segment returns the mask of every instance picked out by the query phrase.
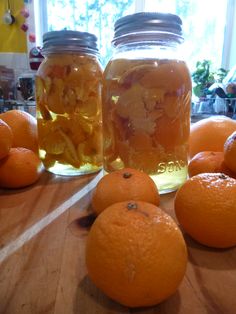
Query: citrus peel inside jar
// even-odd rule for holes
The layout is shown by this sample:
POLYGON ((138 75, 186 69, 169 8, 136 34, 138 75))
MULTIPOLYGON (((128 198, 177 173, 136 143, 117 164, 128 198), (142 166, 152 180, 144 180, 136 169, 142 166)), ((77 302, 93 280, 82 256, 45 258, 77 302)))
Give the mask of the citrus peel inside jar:
POLYGON ((46 168, 51 169, 55 164, 64 165, 68 165, 72 173, 74 168, 82 172, 88 172, 100 169, 102 165, 102 134, 101 111, 101 83, 102 71, 96 60, 93 56, 59 53, 48 57, 47 62, 42 64, 36 76, 36 90, 37 112, 40 156, 46 168))
POLYGON ((116 59, 111 61, 104 73, 105 80, 103 90, 104 148, 104 167, 107 172, 113 171, 119 168, 128 167, 139 169, 151 175, 160 174, 163 168, 162 163, 178 162, 177 168, 187 167, 187 151, 190 121, 191 82, 188 70, 184 62, 176 60, 136 60, 116 59))

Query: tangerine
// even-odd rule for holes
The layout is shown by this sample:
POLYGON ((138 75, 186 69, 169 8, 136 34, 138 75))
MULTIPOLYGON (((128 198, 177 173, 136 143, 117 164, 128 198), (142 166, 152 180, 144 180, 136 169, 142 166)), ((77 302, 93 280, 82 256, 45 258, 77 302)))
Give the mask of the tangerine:
POLYGON ((0 119, 0 159, 4 158, 8 154, 11 147, 12 147, 13 139, 13 134, 10 128, 7 123, 0 119))
POLYGON ((202 173, 207 173, 222 172, 230 176, 234 177, 236 175, 229 170, 231 169, 228 169, 224 162, 224 153, 222 152, 205 151, 197 153, 189 162, 188 169, 189 177, 202 173))
POLYGON ((190 130, 189 145, 189 154, 191 158, 199 152, 204 151, 223 151, 224 145, 227 138, 232 132, 236 131, 236 121, 224 116, 213 116, 208 118, 203 119, 193 124, 192 125, 190 130))
POLYGON ((89 276, 96 286, 112 299, 124 305, 131 307, 138 307, 156 305, 174 294, 183 278, 185 273, 187 262, 187 252, 185 242, 181 232, 172 218, 155 205, 140 201, 124 201, 126 202, 115 203, 102 212, 95 221, 90 230, 88 237, 86 251, 86 263, 89 276))
POLYGON ((223 161, 221 165, 221 169, 220 173, 221 172, 235 179, 236 179, 236 172, 234 172, 226 166, 225 161, 223 161))
POLYGON ((133 200, 139 200, 151 203, 158 206, 160 202, 160 198, 158 190, 153 180, 144 172, 135 169, 129 168, 125 168, 123 169, 117 170, 106 175, 99 181, 92 196, 92 206, 94 210, 97 215, 101 213, 105 209, 109 206, 115 203, 132 199, 133 200))
POLYGON ((224 145, 224 160, 226 165, 229 169, 235 173, 236 173, 236 132, 234 132, 228 137, 224 145))
POLYGON ((0 119, 1 119, 7 123, 11 129, 13 134, 13 143, 12 147, 22 147, 27 148, 34 151, 34 152, 38 152, 38 145, 37 124, 37 120, 33 116, 26 112, 19 110, 13 109, 0 114, 0 119))
POLYGON ((6 188, 19 188, 27 186, 32 184, 38 180, 40 176, 42 169, 42 165, 40 160, 38 156, 32 151, 25 148, 20 147, 16 148, 11 148, 8 155, 4 158, 0 160, 0 186, 6 188))
POLYGON ((193 239, 206 246, 218 248, 227 248, 236 245, 236 180, 222 173, 204 173, 195 176, 186 181, 177 192, 174 203, 176 216, 180 224, 183 228, 193 239))

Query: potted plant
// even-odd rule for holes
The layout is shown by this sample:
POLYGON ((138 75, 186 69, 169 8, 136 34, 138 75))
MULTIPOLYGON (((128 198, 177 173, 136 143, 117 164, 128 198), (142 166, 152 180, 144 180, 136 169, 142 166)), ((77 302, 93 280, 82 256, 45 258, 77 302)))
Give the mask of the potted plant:
POLYGON ((209 87, 215 83, 221 83, 225 76, 227 75, 228 71, 222 68, 217 69, 216 71, 212 71, 211 68, 211 61, 209 60, 205 60, 201 61, 196 62, 196 69, 192 74, 192 79, 195 84, 193 84, 193 94, 199 98, 203 97, 207 97, 205 96, 212 93, 209 91, 209 87))

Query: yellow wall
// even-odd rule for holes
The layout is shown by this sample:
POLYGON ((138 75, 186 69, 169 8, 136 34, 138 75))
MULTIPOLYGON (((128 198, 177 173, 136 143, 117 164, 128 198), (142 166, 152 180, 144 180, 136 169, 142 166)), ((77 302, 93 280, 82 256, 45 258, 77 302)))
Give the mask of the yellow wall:
POLYGON ((25 22, 25 18, 20 14, 20 10, 24 7, 24 0, 10 0, 12 14, 15 18, 15 23, 11 25, 5 25, 2 20, 3 15, 6 11, 7 5, 7 0, 1 0, 0 3, 0 53, 6 53, 10 52, 15 53, 27 53, 27 33, 21 30, 21 25, 25 22))

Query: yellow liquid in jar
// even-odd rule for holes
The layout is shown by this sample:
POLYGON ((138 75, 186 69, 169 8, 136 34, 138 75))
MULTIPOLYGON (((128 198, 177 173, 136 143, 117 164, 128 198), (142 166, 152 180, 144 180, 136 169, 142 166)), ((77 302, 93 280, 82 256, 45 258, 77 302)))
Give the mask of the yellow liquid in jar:
POLYGON ((166 171, 165 173, 161 174, 152 175, 150 176, 153 180, 158 188, 160 194, 168 193, 171 192, 175 191, 184 183, 187 178, 188 172, 188 170, 187 165, 180 170, 175 170, 171 172, 166 171))
MULTIPOLYGON (((59 175, 71 176, 75 176, 79 175, 88 174, 92 173, 97 172, 103 167, 95 165, 89 163, 79 167, 79 168, 74 167, 70 164, 63 163, 56 161, 55 162, 53 165, 54 166, 47 166, 47 170, 52 173, 59 175)), ((39 149, 39 154, 41 159, 44 160, 45 152, 46 151, 40 150, 39 149)))
POLYGON ((102 132, 101 99, 100 93, 102 72, 99 66, 93 57, 73 55, 61 55, 54 55, 40 65, 36 78, 36 101, 37 105, 36 109, 39 141, 39 151, 40 157, 46 169, 53 173, 61 175, 77 175, 86 174, 98 171, 102 168, 102 132))
POLYGON ((187 145, 190 128, 191 79, 187 68, 184 62, 175 60, 137 60, 115 59, 109 63, 104 73, 103 100, 103 134, 104 168, 107 173, 126 167, 134 168, 146 172, 152 177, 161 193, 165 193, 176 190, 187 179, 187 158, 188 150, 187 145))

